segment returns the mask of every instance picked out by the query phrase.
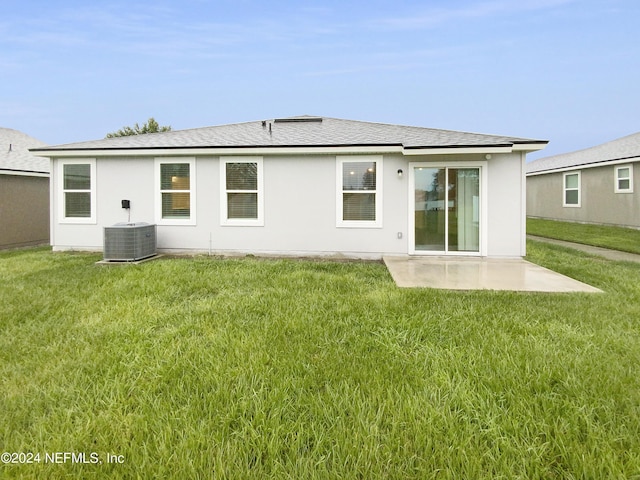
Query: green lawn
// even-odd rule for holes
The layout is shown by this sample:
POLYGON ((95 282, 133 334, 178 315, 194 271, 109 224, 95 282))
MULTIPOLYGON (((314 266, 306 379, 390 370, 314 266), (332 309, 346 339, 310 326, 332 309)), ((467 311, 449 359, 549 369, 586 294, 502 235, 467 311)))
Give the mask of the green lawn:
POLYGON ((50 478, 381 479, 640 478, 640 265, 612 262, 551 245, 529 242, 530 259, 603 289, 605 294, 542 294, 499 292, 461 292, 396 288, 384 266, 378 263, 340 263, 282 260, 193 258, 160 260, 136 266, 95 267, 99 254, 53 254, 45 249, 0 253, 0 451, 40 454, 40 464, 0 464, 0 478, 50 478), (103 464, 45 463, 46 458, 64 462, 63 452, 83 453, 103 464), (121 456, 122 463, 107 463, 107 454, 121 456))
POLYGON ((588 224, 583 224, 542 219, 532 218, 527 218, 527 233, 533 235, 568 241, 628 252, 633 253, 640 254, 640 230, 618 227, 588 224))

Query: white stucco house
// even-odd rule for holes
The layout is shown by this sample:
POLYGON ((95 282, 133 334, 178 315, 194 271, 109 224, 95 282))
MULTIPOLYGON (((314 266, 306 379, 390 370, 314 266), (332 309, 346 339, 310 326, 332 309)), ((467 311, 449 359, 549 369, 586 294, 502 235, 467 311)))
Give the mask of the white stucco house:
POLYGON ((158 251, 190 253, 322 256, 377 258, 387 254, 517 257, 525 255, 525 154, 544 148, 547 141, 309 116, 302 116, 108 139, 32 149, 33 153, 51 159, 51 241, 54 251, 103 249, 103 228, 121 222, 145 222, 157 224, 158 251), (130 210, 122 208, 122 200, 130 200, 130 210))

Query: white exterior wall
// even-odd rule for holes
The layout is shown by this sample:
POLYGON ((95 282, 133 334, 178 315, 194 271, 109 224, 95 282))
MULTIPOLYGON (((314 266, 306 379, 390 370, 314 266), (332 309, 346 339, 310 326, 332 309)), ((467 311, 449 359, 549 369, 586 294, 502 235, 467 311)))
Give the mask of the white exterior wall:
MULTIPOLYGON (((385 182, 383 222, 384 228, 336 228, 336 156, 278 156, 263 158, 264 184, 264 226, 235 226, 221 225, 220 212, 220 171, 218 158, 198 158, 196 163, 197 177, 197 226, 158 226, 158 245, 160 249, 175 250, 188 249, 216 253, 237 253, 311 255, 331 255, 340 253, 350 256, 378 256, 388 252, 401 253, 406 251, 406 244, 397 239, 397 231, 402 231, 404 214, 405 209, 402 184, 394 186, 392 182, 385 182)), ((383 161, 383 173, 385 180, 400 167, 402 159, 386 157, 383 161)))
MULTIPOLYGON (((264 192, 264 226, 222 226, 220 216, 220 172, 219 157, 196 157, 196 225, 173 226, 157 225, 158 248, 162 251, 193 253, 231 254, 240 253, 291 255, 342 255, 351 257, 378 258, 383 254, 405 254, 409 252, 408 237, 409 162, 424 161, 450 162, 461 161, 485 161, 484 155, 456 155, 408 156, 389 154, 382 157, 383 190, 378 200, 383 202, 382 228, 351 228, 337 227, 336 204, 340 197, 336 189, 336 155, 293 155, 263 156, 264 192), (398 169, 405 171, 401 178, 397 173, 398 169)), ((103 250, 103 227, 128 221, 128 212, 121 208, 121 199, 131 200, 131 222, 157 223, 155 204, 158 187, 155 183, 155 157, 96 158, 96 224, 60 224, 57 204, 62 199, 58 169, 53 167, 51 180, 52 196, 52 243, 54 250, 103 250)), ((520 153, 507 154, 494 154, 487 167, 487 251, 489 256, 523 256, 522 162, 520 153)))
POLYGON ((520 257, 525 255, 525 212, 523 190, 524 175, 522 153, 511 153, 509 154, 493 155, 488 164, 488 223, 487 227, 488 241, 488 256, 520 257))
POLYGON ((103 227, 128 221, 127 211, 121 208, 121 199, 131 199, 131 221, 146 221, 153 224, 154 191, 153 186, 154 158, 120 158, 104 159, 98 158, 96 162, 96 224, 69 224, 60 222, 61 185, 62 181, 59 177, 59 170, 55 164, 51 174, 52 204, 51 215, 52 219, 51 242, 54 250, 103 250, 103 227))

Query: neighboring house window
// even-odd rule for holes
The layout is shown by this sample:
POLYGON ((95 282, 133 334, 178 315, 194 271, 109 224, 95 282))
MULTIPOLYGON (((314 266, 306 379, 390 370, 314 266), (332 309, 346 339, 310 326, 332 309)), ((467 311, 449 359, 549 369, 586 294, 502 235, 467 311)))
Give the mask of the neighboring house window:
POLYGON ((263 211, 263 164, 262 157, 221 157, 221 225, 250 226, 264 226, 263 211))
POLYGON ((337 160, 337 189, 339 197, 337 201, 337 227, 382 227, 382 156, 339 156, 337 160))
POLYGON ((633 193, 633 167, 634 166, 630 165, 615 167, 615 193, 633 193))
POLYGON ((563 206, 568 207, 580 207, 581 197, 580 187, 581 179, 580 172, 573 172, 563 174, 564 189, 563 206))
POLYGON ((195 225, 195 159, 169 158, 156 160, 156 183, 157 187, 156 216, 159 224, 172 225, 195 225))
POLYGON ((64 160, 60 162, 59 170, 61 186, 60 209, 60 221, 63 223, 96 223, 95 192, 95 174, 96 170, 95 159, 79 159, 77 160, 64 160))

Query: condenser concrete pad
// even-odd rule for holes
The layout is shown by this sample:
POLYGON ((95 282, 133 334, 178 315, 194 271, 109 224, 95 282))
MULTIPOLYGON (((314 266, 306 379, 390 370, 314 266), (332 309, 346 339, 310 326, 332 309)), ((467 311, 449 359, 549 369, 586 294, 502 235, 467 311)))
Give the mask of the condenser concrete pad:
POLYGON ((383 260, 396 284, 400 287, 420 287, 456 290, 497 290, 539 292, 580 292, 601 293, 601 290, 558 273, 519 258, 451 257, 383 256, 383 260))

